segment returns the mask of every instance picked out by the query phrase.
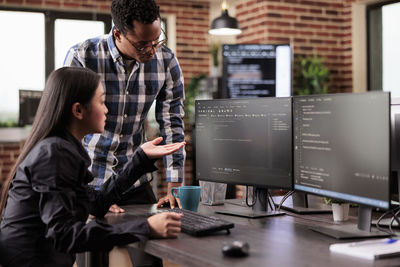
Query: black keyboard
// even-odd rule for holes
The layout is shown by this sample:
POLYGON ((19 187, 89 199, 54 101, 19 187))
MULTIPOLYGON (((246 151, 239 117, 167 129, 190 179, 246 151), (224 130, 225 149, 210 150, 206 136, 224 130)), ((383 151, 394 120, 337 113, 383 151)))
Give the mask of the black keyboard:
POLYGON ((220 219, 216 217, 204 215, 188 210, 180 209, 174 208, 176 209, 157 210, 160 212, 170 212, 183 213, 184 215, 181 220, 182 225, 181 226, 181 231, 190 235, 197 236, 202 236, 207 235, 213 233, 217 231, 227 230, 229 234, 229 229, 234 227, 233 223, 220 219))

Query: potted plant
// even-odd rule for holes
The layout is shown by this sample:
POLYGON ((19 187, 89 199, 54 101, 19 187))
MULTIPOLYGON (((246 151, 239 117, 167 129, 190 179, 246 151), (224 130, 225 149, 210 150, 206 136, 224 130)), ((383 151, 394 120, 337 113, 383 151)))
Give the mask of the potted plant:
POLYGON ((195 119, 194 117, 195 109, 195 105, 194 107, 196 97, 200 91, 201 81, 206 78, 206 74, 200 74, 200 75, 192 77, 189 84, 186 86, 185 91, 185 99, 184 103, 185 109, 185 114, 186 122, 187 122, 192 125, 193 124, 195 119))
POLYGON ((328 198, 324 197, 323 199, 325 204, 331 205, 332 207, 333 220, 336 221, 347 221, 348 219, 349 213, 350 203, 349 203, 339 200, 331 198, 328 198))
POLYGON ((316 55, 304 57, 300 56, 298 61, 296 65, 296 70, 295 79, 296 87, 295 94, 299 95, 320 94, 324 94, 328 93, 329 81, 329 76, 330 72, 328 68, 323 64, 324 59, 316 55))
POLYGON ((218 77, 219 75, 218 71, 219 59, 219 50, 220 46, 218 43, 214 43, 210 45, 210 51, 209 49, 212 59, 212 64, 210 76, 213 77, 218 77))

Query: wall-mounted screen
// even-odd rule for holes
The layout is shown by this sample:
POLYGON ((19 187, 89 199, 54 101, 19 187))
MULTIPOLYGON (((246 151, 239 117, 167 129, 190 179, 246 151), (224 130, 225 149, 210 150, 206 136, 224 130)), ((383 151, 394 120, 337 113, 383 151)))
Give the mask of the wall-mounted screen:
POLYGON ((286 97, 291 96, 292 72, 292 55, 290 45, 286 44, 282 45, 262 44, 241 44, 237 45, 222 45, 223 58, 222 83, 222 90, 221 94, 222 98, 238 98, 261 97, 286 97))

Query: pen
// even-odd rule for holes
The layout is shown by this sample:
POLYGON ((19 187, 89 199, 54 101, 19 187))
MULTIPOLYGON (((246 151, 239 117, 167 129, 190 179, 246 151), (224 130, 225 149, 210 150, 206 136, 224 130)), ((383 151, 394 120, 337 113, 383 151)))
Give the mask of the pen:
POLYGON ((359 242, 350 243, 349 246, 350 247, 356 247, 372 245, 382 244, 383 245, 388 244, 392 244, 398 241, 398 239, 392 239, 386 238, 388 239, 381 239, 369 241, 359 242))

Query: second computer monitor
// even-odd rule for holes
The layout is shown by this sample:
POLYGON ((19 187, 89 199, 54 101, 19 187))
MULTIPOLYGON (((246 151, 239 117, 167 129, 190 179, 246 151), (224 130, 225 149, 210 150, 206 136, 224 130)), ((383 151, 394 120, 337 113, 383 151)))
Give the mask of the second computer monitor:
POLYGON ((295 97, 293 101, 294 153, 294 188, 301 191, 359 204, 358 221, 358 226, 350 225, 344 225, 328 227, 314 227, 313 230, 338 238, 372 237, 388 235, 387 233, 376 231, 371 231, 371 221, 372 207, 384 209, 389 209, 390 167, 390 94, 381 92, 322 95, 295 97))
POLYGON ((254 98, 250 99, 236 99, 204 100, 196 101, 196 179, 233 184, 246 185, 268 188, 283 188, 288 189, 292 188, 292 133, 291 98, 254 98))
POLYGON ((388 93, 365 93, 363 94, 338 94, 298 97, 294 97, 294 159, 295 189, 373 207, 389 209, 390 144, 390 99, 388 93))

